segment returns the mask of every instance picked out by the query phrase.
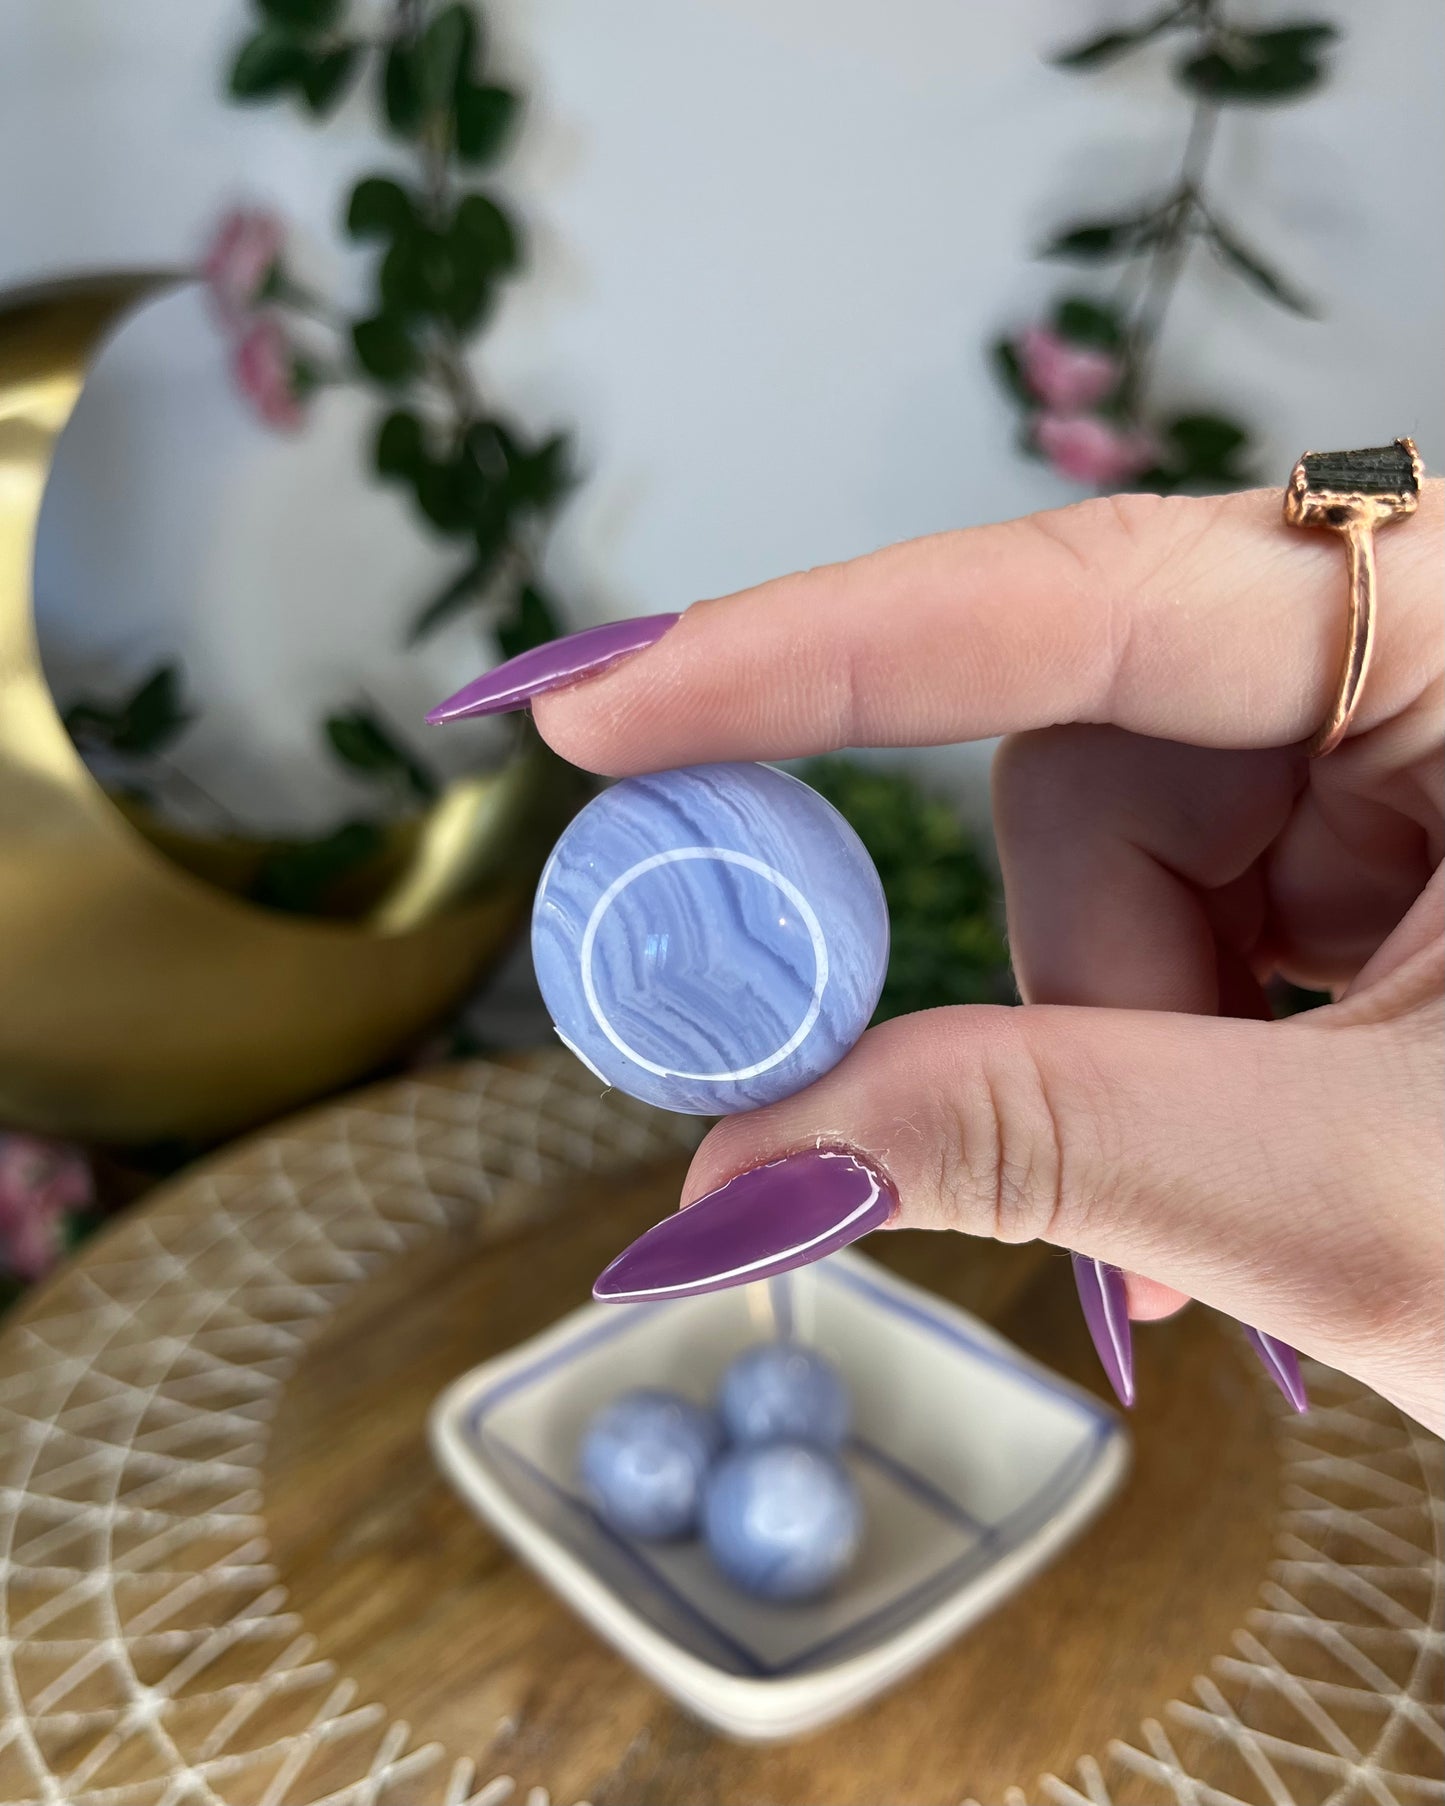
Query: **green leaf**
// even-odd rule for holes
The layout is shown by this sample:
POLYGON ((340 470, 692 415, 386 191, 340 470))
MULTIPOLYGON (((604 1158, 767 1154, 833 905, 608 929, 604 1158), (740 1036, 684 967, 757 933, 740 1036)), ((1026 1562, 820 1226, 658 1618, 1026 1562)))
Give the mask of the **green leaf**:
POLYGON ((272 853, 262 866, 251 888, 252 900, 272 908, 299 914, 316 913, 330 890, 343 879, 352 875, 382 852, 385 837, 380 827, 372 822, 352 821, 317 839, 285 844, 272 853))
POLYGON ((136 757, 160 752, 178 737, 193 718, 181 703, 182 672, 177 664, 168 664, 159 667, 113 709, 91 698, 81 698, 66 711, 64 719, 67 730, 78 743, 105 748, 115 753, 136 757))
POLYGON ((462 198, 454 213, 450 235, 455 254, 468 260, 491 276, 510 270, 518 263, 520 251, 518 232, 509 217, 491 198, 479 193, 469 193, 462 198))
POLYGON ((292 34, 303 34, 325 31, 333 25, 343 10, 344 0, 256 0, 259 10, 275 25, 292 34))
POLYGON ((1083 222, 1064 228, 1043 247, 1040 256, 1068 258, 1084 261, 1098 261, 1135 252, 1150 242, 1151 215, 1112 220, 1083 222))
POLYGON ((1146 43, 1179 19, 1180 7, 1170 7, 1150 21, 1134 29, 1108 32, 1082 42, 1047 59, 1056 67, 1075 70, 1087 70, 1105 66, 1146 43))
POLYGON ((489 484, 503 486, 507 481, 510 457, 516 452, 516 443, 500 421, 492 419, 479 419, 468 428, 464 443, 467 455, 489 484))
POLYGON ((1181 415, 1170 423, 1166 431, 1168 442, 1179 452, 1183 468, 1178 474, 1184 480, 1195 478, 1234 480, 1239 474, 1237 458, 1249 441, 1246 430, 1225 417, 1204 413, 1181 415))
POLYGON ((1071 296, 1063 298, 1057 305, 1053 317, 1054 328, 1063 337, 1074 343, 1110 349, 1118 348, 1125 339, 1124 325, 1119 315, 1113 308, 1087 297, 1071 296))
POLYGON ((1117 59, 1144 42, 1144 35, 1131 32, 1109 32, 1083 42, 1048 59, 1056 68, 1086 70, 1102 66, 1117 59))
POLYGON ((1001 384, 1014 399, 1030 407, 1038 405, 1025 383, 1019 358, 1013 343, 1007 339, 1000 339, 993 344, 990 351, 990 362, 1001 384))
POLYGON ((475 605, 495 564, 495 555, 487 556, 480 553, 419 610, 408 631, 407 643, 414 645, 465 609, 475 605))
POLYGON ((159 668, 131 696, 123 705, 112 744, 114 751, 131 754, 149 754, 161 751, 180 735, 192 718, 181 704, 181 672, 177 665, 169 664, 159 668))
POLYGON ((439 241, 436 274, 431 286, 428 305, 443 314, 459 330, 469 330, 481 319, 492 299, 496 279, 515 265, 519 256, 516 231, 507 215, 485 195, 469 194, 460 201, 447 234, 439 241))
POLYGON ((516 505, 542 512, 553 506, 570 488, 573 480, 570 469, 570 443, 565 434, 554 434, 529 452, 509 440, 504 441, 507 447, 507 489, 516 505))
POLYGON ((383 110, 389 126, 396 135, 409 140, 414 139, 420 131, 425 113, 418 73, 415 46, 404 40, 397 40, 389 49, 382 65, 381 81, 383 110))
POLYGON ((360 67, 360 46, 346 43, 312 58, 301 77, 300 84, 301 93, 312 115, 319 118, 325 116, 336 108, 344 98, 349 85, 360 67))
POLYGON ((414 200, 396 180, 372 175, 359 181, 350 194, 346 218, 346 229, 353 238, 394 238, 415 223, 416 211, 414 200))
POLYGON ((510 658, 557 638, 562 630, 555 611, 543 593, 533 584, 522 586, 513 615, 499 622, 496 630, 498 642, 504 658, 510 658))
POLYGON ((266 27, 246 41, 240 48, 230 70, 227 87, 232 98, 244 101, 268 99, 280 94, 302 79, 308 63, 308 53, 290 36, 272 27, 266 27))
POLYGON ((416 45, 418 83, 424 115, 450 112, 458 86, 468 73, 476 31, 475 16, 463 0, 454 0, 432 19, 416 45))
POLYGON ((388 730, 373 712, 360 708, 328 717, 325 723, 325 735, 337 757, 359 775, 372 779, 400 782, 420 800, 429 800, 437 795, 439 787, 435 778, 388 730))
POLYGON ((398 237, 383 258, 378 277, 378 288, 383 309, 399 318, 430 312, 449 283, 450 275, 449 266, 443 268, 440 286, 433 281, 433 258, 428 241, 433 237, 427 228, 419 227, 398 237))
POLYGON ((1328 21, 1314 21, 1264 30, 1252 34, 1257 47, 1269 55, 1290 55, 1302 52, 1313 52, 1336 40, 1339 35, 1338 27, 1328 21))
POLYGON ((1322 23, 1309 23, 1265 31, 1253 32, 1232 30, 1215 38, 1204 52, 1182 58, 1175 71, 1182 86, 1216 103, 1265 103, 1296 98, 1317 85, 1325 75, 1320 53, 1336 34, 1333 27, 1322 23))
POLYGON ((418 507, 432 525, 448 535, 470 533, 474 514, 465 474, 459 461, 431 464, 419 470, 413 480, 418 507))
POLYGON ((441 305, 441 312, 460 332, 472 331, 489 312, 497 291, 482 267, 464 260, 452 266, 450 287, 441 305))
POLYGON ((455 101, 455 141, 458 157, 463 163, 484 164, 495 158, 503 147, 513 127, 520 105, 518 94, 501 86, 464 84, 458 90, 455 101))
POLYGON ((1259 291, 1287 310, 1305 318, 1319 318, 1319 312, 1315 304, 1220 223, 1212 219, 1208 222, 1208 237, 1215 250, 1226 263, 1259 291))
POLYGON ((63 723, 70 738, 79 745, 109 746, 116 722, 116 713, 97 702, 87 699, 78 701, 64 711, 63 723))
POLYGON ((379 381, 388 384, 402 381, 414 374, 420 363, 419 353, 405 326, 393 318, 384 315, 354 322, 351 330, 356 357, 364 371, 379 381))
POLYGON ((462 330, 479 321, 492 294, 488 266, 469 243, 455 235, 417 226, 399 237, 383 261, 379 281, 384 308, 399 315, 440 315, 462 330))
POLYGON ((375 442, 374 461, 377 472, 384 477, 413 479, 426 466, 428 459, 424 430, 420 419, 409 410, 394 410, 386 415, 379 426, 375 442))

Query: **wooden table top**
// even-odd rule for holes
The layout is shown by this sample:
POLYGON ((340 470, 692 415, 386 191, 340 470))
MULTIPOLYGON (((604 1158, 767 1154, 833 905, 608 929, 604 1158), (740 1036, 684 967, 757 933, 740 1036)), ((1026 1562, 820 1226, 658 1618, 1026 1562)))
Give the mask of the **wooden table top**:
MULTIPOLYGON (((173 1183, 97 1241, 8 1321, 0 1337, 0 1799, 84 1806, 565 1806, 942 1806, 1074 1802, 1414 1802, 1442 1798, 1441 1660, 1440 1445, 1355 1384, 1315 1368, 1311 1417, 1288 1419, 1231 1327, 1200 1309, 1140 1333, 1134 1469, 1119 1499, 1040 1579, 892 1692, 825 1731, 779 1745, 740 1746, 696 1724, 611 1651, 465 1510, 434 1470, 423 1438, 426 1409, 448 1380, 584 1301, 594 1274, 636 1232, 672 1207, 696 1125, 608 1094, 563 1055, 506 1066, 475 1064, 379 1088, 247 1141, 173 1183)), ((945 1235, 875 1235, 869 1255, 985 1316, 1038 1359, 1102 1392, 1063 1257, 945 1235)))

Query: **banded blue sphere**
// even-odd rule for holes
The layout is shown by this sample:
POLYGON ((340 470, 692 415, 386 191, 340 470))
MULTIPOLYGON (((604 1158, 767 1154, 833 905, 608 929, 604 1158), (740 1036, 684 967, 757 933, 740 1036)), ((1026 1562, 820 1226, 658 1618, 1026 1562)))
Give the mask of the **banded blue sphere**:
POLYGON ((833 1365, 814 1350, 786 1341, 775 1341, 750 1349, 733 1361, 724 1374, 718 1391, 717 1408, 726 1434, 735 1443, 748 1444, 787 1440, 835 1449, 842 1444, 850 1425, 851 1407, 847 1389, 833 1365))
POLYGON ((798 779, 764 766, 721 763, 626 779, 594 798, 562 834, 542 874, 532 916, 532 947, 539 986, 560 1037, 604 1082, 648 1102, 677 1112, 710 1115, 740 1112, 785 1098, 827 1073, 858 1040, 876 1007, 887 965, 889 938, 886 904, 875 867, 853 829, 831 805, 798 779))
POLYGON ((708 1481, 703 1506, 703 1532, 710 1555, 724 1576, 748 1594, 773 1602, 795 1602, 818 1597, 849 1568, 862 1541, 863 1515, 857 1488, 835 1456, 808 1444, 779 1442, 734 1449, 715 1466, 708 1481))
POLYGON ((592 1417, 582 1437, 578 1461, 581 1483, 590 1503, 608 1525, 621 1534, 641 1540, 673 1540, 691 1535, 697 1529, 705 1478, 722 1445, 721 1427, 712 1413, 685 1398, 663 1390, 639 1389, 620 1395, 592 1417))

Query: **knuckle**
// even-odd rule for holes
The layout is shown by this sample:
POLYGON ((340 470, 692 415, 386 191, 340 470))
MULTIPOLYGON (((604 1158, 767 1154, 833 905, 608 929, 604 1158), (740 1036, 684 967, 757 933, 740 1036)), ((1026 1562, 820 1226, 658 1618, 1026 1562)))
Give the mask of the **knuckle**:
POLYGON ((1171 498, 1145 492, 1132 492, 1090 498, 1064 507, 1027 517, 1029 526, 1066 554, 1091 578, 1117 564, 1121 553, 1132 553, 1157 542, 1175 514, 1182 498, 1171 498))
POLYGON ((1123 492, 1097 498, 1099 531, 1132 548, 1150 547, 1162 537, 1167 540, 1173 537, 1173 525, 1192 505, 1191 498, 1170 497, 1148 492, 1123 492))
POLYGON ((1073 1177, 1082 1126, 1078 1111, 1066 1107, 1049 1062, 1039 1059, 1022 1010, 969 1010, 969 1030, 947 1094, 945 1118, 936 1137, 936 1185, 943 1208, 954 1226, 1007 1242, 1058 1239, 1074 1197, 1073 1177))
POLYGON ((1140 601, 1196 557, 1199 544, 1219 525, 1222 498, 1162 496, 1142 491, 1093 498, 1059 510, 1032 515, 1024 524, 1063 557, 1065 570, 1095 622, 1093 664, 1080 674, 1081 719, 1099 722, 1112 719, 1121 693, 1128 693, 1139 678, 1140 649, 1135 638, 1141 616, 1140 601))

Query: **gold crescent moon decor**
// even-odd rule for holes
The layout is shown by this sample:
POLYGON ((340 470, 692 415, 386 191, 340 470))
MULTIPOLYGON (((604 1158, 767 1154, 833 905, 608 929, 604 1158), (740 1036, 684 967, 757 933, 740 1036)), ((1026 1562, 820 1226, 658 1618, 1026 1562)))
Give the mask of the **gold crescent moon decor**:
POLYGON ((208 879, 203 846, 173 858, 95 781, 68 736, 43 675, 31 603, 35 533, 54 448, 76 402, 94 351, 127 311, 182 279, 172 273, 81 278, 0 299, 0 1124, 84 1139, 130 1144, 171 1137, 216 1138, 364 1075, 439 1015, 507 945, 524 918, 544 855, 581 798, 583 780, 531 738, 504 768, 453 783, 405 836, 404 854, 384 894, 359 919, 337 920, 273 913, 208 879))

